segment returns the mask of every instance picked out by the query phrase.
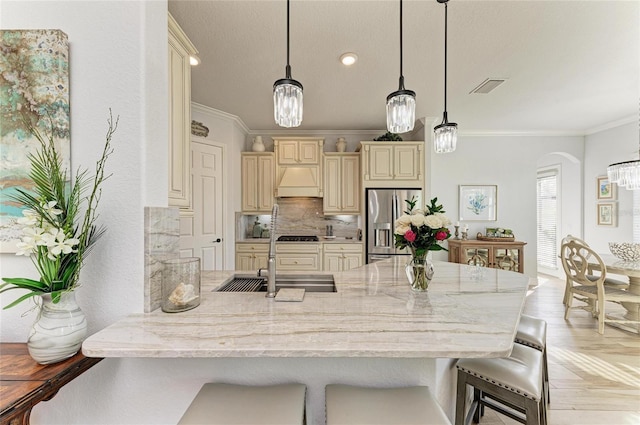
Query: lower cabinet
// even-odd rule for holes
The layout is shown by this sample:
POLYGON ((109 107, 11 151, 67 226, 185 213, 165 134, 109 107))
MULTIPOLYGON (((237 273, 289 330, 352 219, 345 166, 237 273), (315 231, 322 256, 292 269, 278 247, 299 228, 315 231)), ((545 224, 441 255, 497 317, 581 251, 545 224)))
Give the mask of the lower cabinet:
POLYGON ((235 270, 249 271, 253 271, 257 272, 258 269, 267 267, 269 244, 267 243, 256 244, 246 243, 236 243, 235 270))
POLYGON ((276 271, 318 271, 322 270, 321 263, 321 244, 317 243, 276 243, 276 271))
POLYGON ((452 262, 477 266, 495 268, 524 273, 524 248, 525 242, 514 241, 510 242, 495 242, 476 240, 454 240, 448 239, 449 258, 449 262, 452 262))
POLYGON ((324 243, 323 264, 323 270, 328 271, 343 271, 348 270, 362 266, 363 264, 364 257, 362 244, 356 243, 344 244, 324 243))

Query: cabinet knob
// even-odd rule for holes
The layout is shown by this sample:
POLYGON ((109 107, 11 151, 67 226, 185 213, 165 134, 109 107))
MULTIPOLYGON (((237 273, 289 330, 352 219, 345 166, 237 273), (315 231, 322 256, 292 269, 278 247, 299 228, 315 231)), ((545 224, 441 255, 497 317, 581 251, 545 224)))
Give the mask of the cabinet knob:
POLYGON ((294 261, 295 264, 298 264, 298 261, 294 261))

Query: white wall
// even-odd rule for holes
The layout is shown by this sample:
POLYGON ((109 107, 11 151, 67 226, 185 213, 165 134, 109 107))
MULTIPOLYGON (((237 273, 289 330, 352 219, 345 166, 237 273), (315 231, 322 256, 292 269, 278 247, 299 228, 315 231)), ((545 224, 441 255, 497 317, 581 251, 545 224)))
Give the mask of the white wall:
MULTIPOLYGON (((584 179, 585 183, 584 194, 584 220, 585 225, 584 238, 597 252, 609 253, 608 242, 632 242, 634 213, 633 208, 633 191, 617 188, 618 223, 617 227, 603 226, 597 226, 597 203, 596 180, 598 176, 606 175, 607 166, 612 163, 632 160, 638 158, 638 144, 640 139, 638 121, 630 123, 593 134, 586 137, 584 164, 584 179)), ((635 211, 635 220, 640 221, 640 211, 635 211)))
MULTIPOLYGON (((167 1, 103 1, 2 1, 0 20, 1 29, 60 29, 68 34, 70 45, 70 85, 72 169, 82 166, 92 170, 103 144, 109 107, 120 117, 120 124, 113 140, 114 153, 107 164, 107 171, 114 174, 104 183, 99 221, 107 226, 107 232, 90 255, 81 274, 82 287, 78 291, 78 301, 87 317, 91 334, 130 313, 143 311, 143 206, 166 206, 167 202, 167 65, 167 1)), ((141 407, 151 403, 142 387, 155 385, 128 360, 104 360, 61 391, 54 399, 34 407, 32 424, 142 423, 141 407)), ((25 342, 35 313, 21 316, 30 307, 26 304, 0 312, 1 341, 25 342)), ((1 254, 2 276, 34 276, 33 266, 27 258, 1 254)), ((18 294, 9 292, 0 298, 0 305, 7 305, 18 294)), ((166 374, 162 368, 156 368, 152 376, 166 374)))
MULTIPOLYGON (((507 135, 479 136, 460 134, 458 141, 457 150, 449 154, 435 154, 431 144, 427 171, 430 197, 437 197, 444 206, 448 216, 455 222, 458 216, 458 185, 497 185, 497 196, 498 202, 497 221, 475 222, 468 222, 470 238, 474 238, 477 232, 484 232, 486 227, 505 227, 513 230, 517 240, 527 242, 525 249, 525 274, 536 277, 536 190, 537 160, 550 153, 565 152, 577 158, 583 158, 583 136, 511 136, 507 135)), ((447 253, 435 253, 434 258, 447 260, 447 253)))

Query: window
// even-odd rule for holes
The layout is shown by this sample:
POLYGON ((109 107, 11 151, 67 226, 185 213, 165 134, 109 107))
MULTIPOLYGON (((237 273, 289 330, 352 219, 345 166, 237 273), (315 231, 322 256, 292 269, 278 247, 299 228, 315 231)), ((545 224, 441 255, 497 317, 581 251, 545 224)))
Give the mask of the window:
POLYGON ((558 169, 546 169, 538 172, 537 181, 537 266, 557 270, 557 242, 558 220, 558 198, 557 194, 558 182, 558 169))

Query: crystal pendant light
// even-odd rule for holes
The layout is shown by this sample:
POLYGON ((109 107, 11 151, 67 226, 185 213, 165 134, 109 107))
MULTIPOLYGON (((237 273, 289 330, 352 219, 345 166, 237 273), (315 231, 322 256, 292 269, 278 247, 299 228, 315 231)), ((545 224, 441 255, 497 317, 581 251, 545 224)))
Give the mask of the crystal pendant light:
POLYGON ((443 119, 442 123, 434 128, 434 149, 436 153, 449 153, 456 150, 457 140, 457 123, 448 123, 447 108, 446 104, 447 100, 447 4, 448 0, 436 0, 440 3, 445 3, 445 43, 444 51, 445 55, 444 66, 444 106, 443 119))
POLYGON ((416 95, 414 91, 405 89, 402 64, 403 60, 403 43, 402 32, 403 26, 402 21, 403 11, 403 5, 402 0, 400 0, 400 66, 399 89, 387 96, 386 110, 387 122, 387 128, 390 133, 404 133, 410 131, 414 128, 415 118, 415 97, 416 95))
POLYGON ((301 124, 303 116, 303 87, 301 83, 291 78, 291 68, 289 62, 289 14, 290 2, 287 0, 287 64, 285 69, 286 75, 284 79, 280 79, 275 82, 273 88, 274 116, 276 122, 279 126, 288 128, 293 127, 297 127, 301 124))
MULTIPOLYGON (((608 178, 611 183, 615 183, 620 187, 630 190, 640 190, 640 159, 634 160, 616 163, 609 165, 607 169, 608 178)), ((639 159, 640 157, 640 148, 639 150, 639 159)))

